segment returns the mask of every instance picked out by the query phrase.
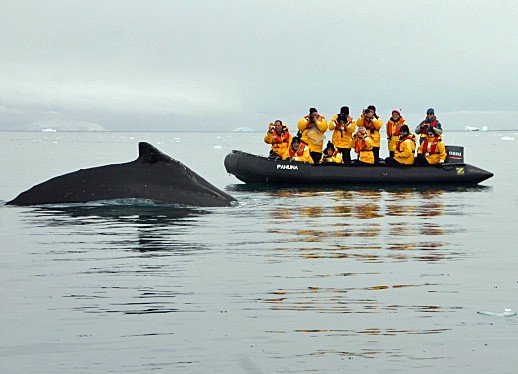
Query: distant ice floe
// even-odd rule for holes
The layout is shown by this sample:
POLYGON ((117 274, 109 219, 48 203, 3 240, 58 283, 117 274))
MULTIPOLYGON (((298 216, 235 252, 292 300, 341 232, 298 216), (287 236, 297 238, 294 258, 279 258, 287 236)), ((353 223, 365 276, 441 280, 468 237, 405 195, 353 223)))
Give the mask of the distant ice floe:
POLYGON ((504 317, 513 317, 517 315, 518 313, 513 311, 509 308, 505 308, 503 313, 498 313, 487 311, 477 311, 478 314, 489 316, 504 317))
POLYGON ((231 131, 238 132, 253 132, 254 130, 252 128, 244 127, 238 127, 231 131))
POLYGON ((465 126, 465 130, 468 131, 488 131, 488 127, 486 126, 481 127, 483 128, 469 126, 465 126))
POLYGON ((99 124, 86 121, 75 120, 59 119, 53 120, 45 120, 33 122, 20 126, 20 130, 29 131, 41 131, 45 132, 68 131, 107 131, 103 126, 99 124))
POLYGON ((499 139, 506 141, 511 141, 515 139, 514 137, 505 136, 499 139))

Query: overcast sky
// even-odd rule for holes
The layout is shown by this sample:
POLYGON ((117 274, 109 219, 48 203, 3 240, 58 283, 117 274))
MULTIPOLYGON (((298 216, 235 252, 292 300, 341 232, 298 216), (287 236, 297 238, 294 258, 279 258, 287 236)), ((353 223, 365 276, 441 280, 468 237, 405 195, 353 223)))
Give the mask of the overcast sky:
POLYGON ((95 1, 36 1, 0 0, 0 129, 20 129, 35 123, 87 123, 111 130, 163 131, 190 130, 231 130, 240 127, 262 130, 268 122, 280 117, 293 129, 297 119, 314 107, 329 118, 346 104, 356 118, 364 107, 373 103, 385 124, 393 107, 399 107, 411 124, 423 118, 428 107, 434 107, 444 127, 461 128, 465 125, 518 126, 518 6, 516 1, 437 1, 306 1, 245 1, 192 0, 180 1, 95 1))

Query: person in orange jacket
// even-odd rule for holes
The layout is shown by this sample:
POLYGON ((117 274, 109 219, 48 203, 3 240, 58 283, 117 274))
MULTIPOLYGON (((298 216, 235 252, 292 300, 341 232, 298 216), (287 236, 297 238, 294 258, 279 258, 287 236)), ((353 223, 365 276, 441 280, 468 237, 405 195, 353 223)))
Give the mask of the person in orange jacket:
POLYGON ((298 136, 293 137, 290 145, 286 151, 283 157, 284 160, 296 161, 303 162, 307 162, 313 164, 313 160, 310 154, 309 148, 305 143, 301 141, 298 136))
POLYGON ((385 163, 390 166, 405 165, 410 165, 414 164, 415 160, 416 136, 410 133, 408 125, 401 126, 399 139, 396 145, 395 151, 395 155, 392 157, 388 157, 385 159, 385 163))
POLYGON ((444 163, 447 156, 446 148, 440 137, 437 133, 435 128, 430 126, 426 132, 427 136, 423 142, 419 146, 417 153, 416 164, 435 164, 444 163))
POLYGON ((383 124, 382 121, 376 113, 376 109, 374 105, 370 105, 365 109, 364 109, 361 117, 356 122, 357 128, 362 127, 366 128, 369 136, 373 142, 373 149, 374 163, 377 164, 379 163, 379 155, 381 139, 380 130, 383 124))
POLYGON ((328 123, 324 116, 319 114, 316 108, 310 108, 308 115, 300 119, 297 124, 301 139, 301 141, 307 144, 314 163, 318 163, 322 157, 322 153, 325 136, 324 134, 328 128, 328 123))
POLYGON ((355 151, 357 154, 359 163, 371 165, 375 163, 373 150, 374 144, 373 140, 372 140, 367 131, 364 127, 359 127, 357 131, 353 136, 355 143, 355 151))
POLYGON ((407 124, 404 118, 402 117, 400 109, 393 109, 391 114, 392 114, 391 118, 388 121, 386 125, 386 129, 388 144, 389 156, 394 157, 396 146, 399 139, 400 130, 403 125, 407 124))
POLYGON ((329 123, 329 130, 333 130, 332 141, 333 144, 342 155, 343 162, 346 164, 351 164, 351 150, 354 146, 354 142, 352 136, 356 128, 355 120, 349 114, 349 107, 343 106, 338 114, 334 115, 329 123))
POLYGON ((264 142, 272 145, 269 156, 271 158, 282 157, 288 148, 291 138, 288 127, 284 125, 281 120, 277 120, 272 124, 270 122, 268 131, 264 138, 264 142))

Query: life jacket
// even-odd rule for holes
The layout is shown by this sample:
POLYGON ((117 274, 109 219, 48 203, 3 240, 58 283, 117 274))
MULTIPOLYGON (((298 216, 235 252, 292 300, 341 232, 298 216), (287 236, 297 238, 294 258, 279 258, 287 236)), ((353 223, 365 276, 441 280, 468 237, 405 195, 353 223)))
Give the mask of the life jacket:
POLYGON ((374 117, 370 119, 370 120, 365 117, 363 117, 363 123, 364 127, 370 131, 370 134, 372 134, 372 132, 379 131, 374 125, 373 122, 375 118, 374 117))
POLYGON ((358 153, 359 153, 366 148, 366 144, 365 139, 362 138, 362 139, 359 138, 355 140, 355 152, 358 153))
POLYGON ((389 119, 390 123, 387 127, 387 133, 388 137, 395 136, 399 136, 401 127, 405 122, 405 119, 402 117, 400 117, 398 121, 395 122, 389 119))
MULTIPOLYGON (((420 125, 422 125, 427 124, 427 125, 435 128, 438 122, 438 121, 436 118, 430 122, 427 122, 427 119, 423 120, 420 125)), ((423 134, 425 133, 422 131, 426 131, 426 128, 422 128, 421 131, 422 135, 423 134)))
POLYGON ((430 148, 430 151, 428 151, 428 137, 423 141, 422 145, 422 149, 423 153, 434 154, 440 152, 436 152, 437 145, 440 140, 436 137, 432 140, 430 148))
POLYGON ((306 146, 305 143, 300 143, 297 151, 294 151, 292 147, 290 145, 289 149, 289 153, 290 157, 299 157, 303 156, 305 147, 306 146))
POLYGON ((273 143, 280 143, 289 142, 289 133, 286 128, 287 127, 283 127, 281 133, 282 134, 279 134, 275 131, 272 132, 273 138, 273 143))

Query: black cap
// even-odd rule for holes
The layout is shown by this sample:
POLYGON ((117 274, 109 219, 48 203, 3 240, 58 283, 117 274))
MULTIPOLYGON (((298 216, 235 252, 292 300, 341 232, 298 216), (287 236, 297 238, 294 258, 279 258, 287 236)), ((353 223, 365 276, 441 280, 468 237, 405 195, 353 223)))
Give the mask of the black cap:
POLYGON ((312 113, 318 112, 316 108, 310 108, 309 111, 310 116, 312 113))
POLYGON ((342 115, 348 116, 350 112, 349 111, 349 107, 347 106, 342 106, 340 110, 340 114, 344 114, 342 115))
POLYGON ((403 132, 410 133, 408 125, 404 124, 406 125, 402 125, 400 129, 400 132, 403 132))

